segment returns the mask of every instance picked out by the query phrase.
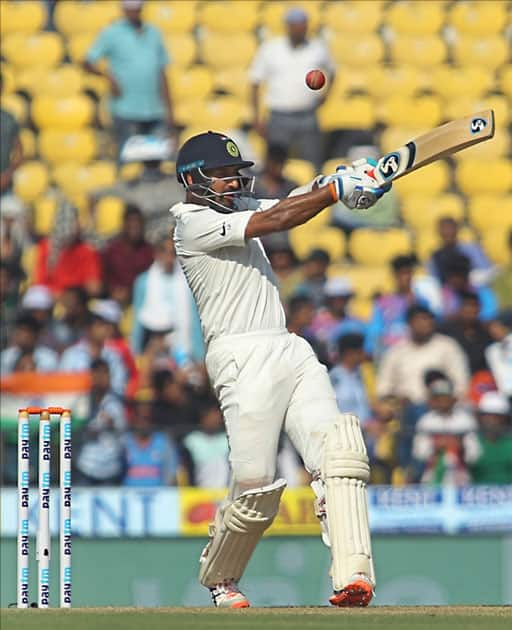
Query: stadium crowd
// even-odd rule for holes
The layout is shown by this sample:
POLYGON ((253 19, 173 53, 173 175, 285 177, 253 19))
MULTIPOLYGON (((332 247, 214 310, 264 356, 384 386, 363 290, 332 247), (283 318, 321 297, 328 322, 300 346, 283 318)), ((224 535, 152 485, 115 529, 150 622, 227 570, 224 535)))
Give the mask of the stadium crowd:
MULTIPOLYGON (((162 69, 169 61, 156 28, 140 24, 140 1, 123 1, 126 17, 100 33, 85 58, 84 69, 102 75, 95 63, 105 56, 110 63, 111 119, 119 166, 134 161, 144 165, 134 180, 90 191, 87 208, 93 215, 102 199, 121 198, 123 211, 120 229, 107 237, 82 223, 80 209, 60 190, 52 229, 43 236, 27 218, 11 184, 23 157, 15 118, 2 108, 0 297, 1 301, 1 381, 17 373, 90 373, 86 415, 75 433, 74 471, 77 484, 154 486, 175 484, 220 487, 228 483, 228 446, 220 412, 207 380, 200 323, 195 304, 175 255, 168 208, 184 196, 173 175, 165 172, 177 131, 171 92, 162 69), (144 55, 131 48, 131 62, 115 51, 129 49, 133 29, 145 29, 144 55), (149 81, 154 92, 140 103, 141 84, 149 81)), ((337 270, 329 247, 317 247, 301 257, 288 234, 273 235, 263 241, 277 276, 290 331, 308 340, 328 370, 341 411, 359 415, 370 455, 373 483, 512 483, 512 229, 508 237, 508 264, 495 266, 479 242, 459 239, 459 220, 448 213, 437 221, 439 243, 424 265, 411 250, 393 256, 388 267, 393 286, 372 292, 367 308, 356 308, 362 287, 337 270)), ((318 165, 340 153, 339 145, 322 157, 310 152, 328 144, 317 126, 314 100, 304 104, 297 95, 297 110, 279 111, 284 89, 294 97, 293 87, 274 82, 272 45, 268 43, 258 51, 250 74, 254 87, 254 127, 266 140, 266 157, 257 174, 257 196, 273 198, 286 195, 297 185, 284 171, 295 136, 310 137, 301 156, 318 165), (270 82, 270 117, 266 126, 257 107, 259 85, 270 82)), ((283 435, 278 464, 292 486, 309 482, 291 442, 283 435)), ((16 482, 16 446, 11 433, 2 433, 1 485, 16 482)), ((307 15, 294 7, 285 17, 291 40, 306 45, 307 15)), ((332 229, 350 236, 359 226, 332 213, 332 229)), ((375 139, 346 130, 341 142, 362 145, 375 139)), ((311 55, 330 68, 327 50, 313 47, 311 55)), ((346 265, 356 264, 347 254, 346 265)))

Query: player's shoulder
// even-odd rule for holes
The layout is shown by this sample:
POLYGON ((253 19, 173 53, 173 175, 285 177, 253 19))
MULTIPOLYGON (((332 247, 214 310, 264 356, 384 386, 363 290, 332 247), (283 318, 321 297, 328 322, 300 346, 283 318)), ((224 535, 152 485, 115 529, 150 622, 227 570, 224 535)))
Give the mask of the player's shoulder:
POLYGON ((184 202, 180 201, 172 206, 169 211, 173 217, 177 220, 182 219, 187 216, 193 214, 197 215, 197 214, 202 212, 209 213, 214 211, 207 206, 196 204, 184 202))

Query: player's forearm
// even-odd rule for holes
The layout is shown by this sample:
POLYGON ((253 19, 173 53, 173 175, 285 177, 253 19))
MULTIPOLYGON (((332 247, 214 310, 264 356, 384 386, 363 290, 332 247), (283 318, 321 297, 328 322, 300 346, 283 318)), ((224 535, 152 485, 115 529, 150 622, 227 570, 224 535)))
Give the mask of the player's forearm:
POLYGON ((268 210, 252 215, 246 229, 246 238, 252 238, 276 232, 290 229, 304 223, 335 202, 335 195, 329 185, 313 191, 284 199, 268 210))

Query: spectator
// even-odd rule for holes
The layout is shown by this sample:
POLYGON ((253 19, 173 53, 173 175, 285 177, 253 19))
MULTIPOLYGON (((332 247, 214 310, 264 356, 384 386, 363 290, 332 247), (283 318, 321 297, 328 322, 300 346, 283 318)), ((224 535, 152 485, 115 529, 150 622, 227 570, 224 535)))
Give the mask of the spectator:
POLYGON ((106 344, 110 331, 109 323, 104 314, 98 315, 91 314, 86 332, 82 339, 65 350, 61 356, 60 371, 67 372, 85 371, 90 370, 93 360, 101 358, 108 363, 112 390, 118 395, 122 397, 125 393, 128 375, 122 359, 118 352, 106 344))
POLYGON ((153 261, 153 247, 144 239, 144 217, 138 206, 128 205, 124 211, 122 232, 108 244, 103 253, 102 259, 103 265, 103 281, 107 292, 110 297, 125 306, 131 303, 133 284, 137 276, 147 270, 153 261))
POLYGON ((151 401, 141 401, 135 401, 131 417, 129 430, 125 437, 124 441, 126 464, 126 470, 123 485, 135 487, 153 487, 169 485, 175 485, 179 463, 179 457, 176 445, 164 432, 156 429, 153 418, 151 401))
POLYGON ((1 323, 0 330, 0 350, 3 350, 7 345, 12 334, 12 330, 16 319, 17 314, 19 297, 18 292, 19 282, 23 274, 22 270, 18 264, 10 262, 0 259, 0 319, 1 323))
POLYGON ((60 295, 66 288, 79 286, 83 287, 91 297, 100 293, 101 287, 101 266, 99 254, 96 250, 82 240, 77 208, 64 201, 58 206, 51 234, 48 238, 44 238, 37 246, 35 276, 35 283, 47 285, 54 294, 60 295))
POLYGON ((88 297, 86 290, 82 287, 73 286, 68 288, 63 291, 59 298, 56 311, 60 311, 56 319, 56 334, 60 344, 60 348, 63 349, 79 341, 84 335, 89 324, 88 297))
POLYGON ((495 321, 491 322, 489 327, 490 333, 494 341, 485 351, 485 357, 497 385, 498 391, 510 399, 512 399, 512 310, 504 313, 495 321))
POLYGON ((467 361, 461 348, 453 339, 435 332, 433 315, 425 306, 413 305, 407 310, 408 336, 388 350, 378 368, 376 389, 379 397, 392 396, 414 404, 425 403, 428 394, 424 381, 424 373, 430 369, 444 370, 454 385, 455 395, 459 398, 463 397, 467 390, 469 375, 467 361))
POLYGON ((497 392, 489 392, 483 395, 478 405, 478 416, 479 430, 464 437, 464 444, 465 460, 471 474, 473 483, 480 484, 512 484, 512 437, 510 419, 510 405, 506 398, 497 392))
POLYGON ((285 148, 271 143, 267 148, 266 157, 263 167, 255 182, 255 197, 265 199, 281 199, 289 196, 290 192, 294 189, 298 187, 297 183, 287 178, 283 173, 284 167, 287 160, 287 152, 285 148))
POLYGON ((350 301, 354 295, 352 284, 348 279, 337 277, 328 279, 324 287, 324 306, 317 311, 312 321, 311 330, 313 334, 320 343, 327 344, 330 351, 342 335, 350 333, 364 334, 366 330, 366 325, 363 321, 351 316, 349 310, 350 301))
POLYGON ((470 261, 467 256, 454 252, 445 256, 443 261, 444 267, 445 281, 442 287, 441 294, 441 316, 446 319, 455 317, 460 308, 461 300, 461 296, 468 291, 476 293, 480 302, 480 311, 479 318, 483 321, 488 321, 497 316, 498 308, 496 297, 491 288, 484 286, 473 286, 470 281, 469 275, 470 267, 470 261))
POLYGON ((485 325, 479 320, 480 304, 479 298, 475 293, 468 291, 460 293, 459 297, 460 301, 460 307, 457 315, 452 319, 442 323, 439 328, 439 332, 448 336, 457 341, 464 351, 468 360, 470 371, 472 375, 479 371, 487 369, 487 364, 485 358, 485 350, 492 343, 492 339, 485 325))
POLYGON ((26 291, 22 298, 21 305, 23 311, 29 313, 40 323, 39 343, 60 352, 60 346, 56 322, 53 318, 54 299, 50 290, 45 285, 31 285, 26 291))
POLYGON ((141 18, 143 0, 121 0, 125 17, 118 20, 101 31, 89 50, 83 65, 86 71, 105 77, 109 81, 111 96, 110 106, 114 131, 119 151, 129 136, 139 134, 148 134, 174 129, 173 108, 165 71, 169 58, 158 29, 149 23, 144 23, 141 18), (105 58, 108 63, 108 72, 101 71, 96 63, 105 58))
POLYGON ((307 38, 308 24, 307 12, 300 8, 291 8, 286 12, 285 19, 287 33, 286 37, 274 38, 264 42, 255 57, 250 72, 253 87, 252 98, 254 115, 253 126, 271 144, 277 144, 287 149, 297 148, 296 157, 311 161, 318 170, 323 162, 322 138, 317 119, 316 109, 323 103, 334 80, 335 68, 327 48, 320 39, 311 39, 307 38), (307 88, 303 79, 308 71, 314 68, 323 69, 327 75, 327 87, 322 91, 315 92, 307 88), (260 91, 262 83, 266 84, 267 102, 270 112, 268 123, 264 123, 260 105, 260 91))
POLYGON ((90 307, 90 312, 104 320, 108 328, 107 338, 105 342, 105 347, 113 350, 118 353, 121 358, 128 377, 128 381, 125 393, 128 397, 133 396, 138 388, 138 383, 139 377, 136 363, 129 346, 119 330, 119 324, 122 316, 122 312, 118 303, 114 300, 105 299, 103 300, 94 300, 90 307))
POLYGON ((323 305, 325 297, 324 290, 327 279, 327 272, 330 262, 330 256, 325 250, 319 249, 313 249, 303 263, 302 269, 304 281, 298 287, 297 292, 302 293, 307 293, 313 301, 315 308, 319 308, 323 305))
POLYGON ((413 282, 414 270, 418 263, 416 255, 399 255, 392 259, 391 266, 395 287, 393 292, 381 295, 375 299, 374 305, 365 340, 365 350, 379 360, 385 352, 407 336, 408 330, 406 316, 408 308, 415 304, 420 304, 433 310, 434 302, 423 286, 413 282))
POLYGON ((180 439, 191 430, 197 427, 199 412, 197 405, 197 397, 193 396, 182 374, 178 371, 174 372, 166 368, 157 368, 153 371, 151 385, 154 393, 153 416, 157 428, 168 431, 175 439, 180 439))
POLYGON ((468 272, 473 271, 480 272, 475 275, 484 279, 491 270, 493 266, 479 244, 475 242, 466 242, 458 240, 459 225, 457 221, 451 217, 444 217, 439 219, 438 224, 438 232, 442 243, 441 247, 434 252, 427 264, 429 273, 435 276, 443 285, 447 280, 447 264, 452 258, 454 254, 461 254, 465 256, 469 259, 469 267, 468 272))
POLYGON ((26 225, 26 209, 22 201, 12 194, 6 193, 0 197, 0 258, 4 261, 16 264, 21 261, 23 250, 25 246, 29 247, 31 243, 28 235, 26 225))
POLYGON ((399 482, 403 479, 397 479, 402 471, 398 468, 399 460, 400 432, 399 405, 397 400, 393 397, 388 397, 374 402, 371 419, 364 425, 365 442, 370 462, 371 477, 370 482, 374 484, 389 484, 399 482))
POLYGON ((212 399, 203 404, 200 412, 199 427, 184 437, 183 442, 191 464, 191 475, 192 485, 205 488, 227 488, 229 477, 229 469, 228 456, 229 448, 221 413, 216 400, 212 399))
POLYGON ((186 356, 201 361, 204 355, 202 333, 195 303, 180 265, 176 261, 174 244, 170 236, 160 240, 156 247, 155 260, 148 270, 137 277, 135 281, 133 299, 133 325, 131 343, 133 351, 139 355, 145 347, 151 333, 163 334, 173 331, 173 345, 186 356))
POLYGON ((140 209, 145 219, 145 237, 153 243, 164 234, 169 234, 169 207, 176 202, 183 200, 183 189, 177 182, 176 177, 163 171, 163 162, 171 158, 171 150, 169 141, 164 139, 150 136, 134 136, 127 140, 122 150, 120 158, 122 163, 128 164, 132 162, 142 163, 143 169, 140 175, 129 181, 119 181, 113 185, 97 189, 91 192, 89 197, 92 213, 96 213, 96 205, 102 198, 114 196, 123 200, 125 204, 135 206, 140 209))
POLYGON ((504 310, 508 309, 512 310, 512 228, 508 235, 508 241, 509 259, 508 263, 498 270, 498 272, 494 280, 492 287, 497 297, 500 309, 504 310))
POLYGON ((88 421, 80 436, 78 454, 76 461, 79 482, 88 485, 102 485, 117 484, 121 482, 123 471, 123 451, 121 443, 121 438, 126 428, 126 420, 124 407, 119 397, 111 388, 109 365, 104 359, 94 359, 90 365, 91 373, 91 389, 89 398, 88 421))
POLYGON ((296 291, 302 280, 302 275, 301 271, 298 267, 298 261, 291 247, 287 244, 283 244, 277 245, 270 245, 267 250, 267 254, 278 281, 280 294, 284 302, 287 302, 296 291))
POLYGON ((476 429, 476 421, 472 414, 457 403, 452 382, 447 378, 439 378, 430 383, 428 390, 428 403, 429 411, 418 420, 412 447, 412 453, 416 469, 412 476, 414 481, 420 480, 424 483, 452 483, 458 485, 465 485, 469 480, 467 471, 464 463, 462 443, 464 436, 476 429))
POLYGON ((23 361, 26 365, 26 357, 31 356, 37 372, 52 372, 57 370, 58 364, 58 354, 50 348, 39 344, 39 336, 41 329, 40 323, 32 316, 28 314, 20 314, 16 321, 11 345, 0 353, 1 369, 2 376, 6 375, 14 371, 17 364, 22 355, 26 355, 23 361))
MULTIPOLYGON (((20 127, 14 116, 4 108, 0 107, 0 127, 2 134, 2 141, 0 144, 0 205, 3 205, 3 196, 10 192, 12 188, 13 176, 16 170, 23 161, 23 150, 20 138, 20 127)), ((2 75, 0 73, 0 92, 2 91, 3 85, 2 75)))
POLYGON ((351 413, 358 416, 363 428, 371 417, 370 408, 364 382, 360 371, 360 367, 366 356, 363 348, 364 340, 363 335, 353 333, 340 336, 337 343, 338 357, 337 364, 330 370, 329 375, 336 396, 338 407, 342 413, 351 413))

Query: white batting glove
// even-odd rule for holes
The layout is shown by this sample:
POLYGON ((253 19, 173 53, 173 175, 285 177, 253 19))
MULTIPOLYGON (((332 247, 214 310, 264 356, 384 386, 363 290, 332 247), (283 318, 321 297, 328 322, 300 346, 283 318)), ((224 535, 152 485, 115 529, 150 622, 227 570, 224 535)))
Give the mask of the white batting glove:
MULTIPOLYGON (((365 171, 366 167, 358 162, 355 163, 356 168, 341 165, 337 167, 335 174, 326 176, 320 180, 319 186, 333 184, 336 194, 338 200, 351 209, 367 209, 374 205, 381 196, 390 189, 391 185, 382 186, 378 186, 374 177, 365 171)), ((370 161, 362 160, 366 164, 370 164, 370 161)))

